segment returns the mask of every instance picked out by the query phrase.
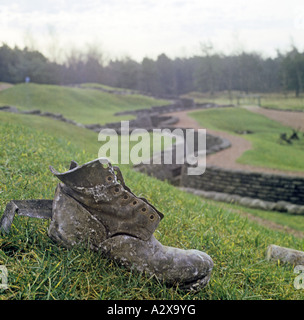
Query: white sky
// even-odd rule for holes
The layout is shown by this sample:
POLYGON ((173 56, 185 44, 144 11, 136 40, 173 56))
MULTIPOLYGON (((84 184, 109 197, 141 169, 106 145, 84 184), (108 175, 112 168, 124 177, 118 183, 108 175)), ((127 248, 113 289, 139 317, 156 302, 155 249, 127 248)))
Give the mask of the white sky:
POLYGON ((58 57, 72 48, 80 49, 86 46, 98 46, 105 55, 111 58, 121 58, 127 55, 139 61, 144 57, 156 58, 159 54, 164 53, 171 57, 188 57, 200 53, 200 44, 211 42, 216 50, 228 54, 239 50, 256 51, 267 56, 274 56, 277 50, 286 51, 293 42, 300 50, 304 50, 304 0, 298 0, 225 0, 84 0, 20 0, 12 1, 0 0, 0 41, 12 46, 18 45, 21 49, 25 46, 36 48, 51 58, 58 57))

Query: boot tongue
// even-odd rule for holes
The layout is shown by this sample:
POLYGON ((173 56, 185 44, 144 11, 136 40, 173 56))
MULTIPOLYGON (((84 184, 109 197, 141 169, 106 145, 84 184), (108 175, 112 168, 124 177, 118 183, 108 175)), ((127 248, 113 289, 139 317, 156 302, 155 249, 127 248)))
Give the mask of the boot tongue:
POLYGON ((70 166, 69 170, 73 169, 77 167, 78 167, 78 163, 76 161, 72 160, 70 164, 70 166))
POLYGON ((89 188, 99 185, 104 185, 106 181, 107 176, 112 175, 114 180, 116 179, 113 168, 111 164, 107 159, 103 158, 99 158, 80 166, 74 161, 71 162, 70 169, 63 173, 58 172, 51 166, 49 167, 51 172, 66 185, 72 188, 76 187, 89 188))

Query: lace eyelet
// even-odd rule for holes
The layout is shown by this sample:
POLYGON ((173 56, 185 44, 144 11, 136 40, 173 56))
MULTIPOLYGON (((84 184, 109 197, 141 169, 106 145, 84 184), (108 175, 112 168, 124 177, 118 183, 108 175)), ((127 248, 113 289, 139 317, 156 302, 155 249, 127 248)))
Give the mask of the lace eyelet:
POLYGON ((154 214, 150 214, 149 219, 151 220, 149 221, 154 221, 155 219, 155 215, 154 214))
POLYGON ((109 183, 114 181, 114 178, 110 175, 106 177, 106 182, 108 182, 109 183))

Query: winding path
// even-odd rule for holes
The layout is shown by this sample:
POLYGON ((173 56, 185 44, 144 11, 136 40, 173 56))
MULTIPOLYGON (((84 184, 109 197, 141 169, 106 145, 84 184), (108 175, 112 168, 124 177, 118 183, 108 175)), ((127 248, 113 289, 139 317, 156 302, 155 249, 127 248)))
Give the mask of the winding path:
MULTIPOLYGON (((206 129, 208 133, 228 139, 231 143, 231 147, 207 156, 207 165, 216 166, 229 169, 243 170, 255 172, 262 172, 295 176, 304 176, 304 172, 292 172, 263 167, 257 167, 238 163, 237 160, 245 151, 250 150, 252 146, 250 141, 247 140, 242 137, 225 132, 206 129)), ((299 112, 281 111, 265 109, 253 106, 249 106, 245 109, 262 114, 272 119, 297 129, 304 129, 304 112, 299 112)), ((176 127, 199 129, 197 128, 202 128, 195 119, 191 118, 188 114, 198 110, 193 110, 189 111, 183 111, 166 114, 177 117, 181 120, 174 125, 176 127)))
POLYGON ((257 106, 247 106, 243 108, 245 108, 250 111, 260 114, 261 114, 271 119, 279 122, 283 124, 284 125, 291 127, 297 130, 304 131, 304 112, 292 111, 287 111, 271 109, 262 108, 257 106))

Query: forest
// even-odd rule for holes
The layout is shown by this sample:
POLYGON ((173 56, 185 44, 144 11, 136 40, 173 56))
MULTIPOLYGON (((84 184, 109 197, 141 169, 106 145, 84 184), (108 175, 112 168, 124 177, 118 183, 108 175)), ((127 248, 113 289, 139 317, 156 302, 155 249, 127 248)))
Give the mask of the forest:
POLYGON ((284 53, 278 51, 276 57, 263 57, 260 53, 250 52, 243 52, 227 55, 215 52, 212 47, 202 46, 201 54, 185 58, 170 58, 162 52, 156 59, 145 57, 140 63, 129 57, 105 60, 102 53, 95 48, 82 52, 72 51, 66 56, 65 61, 60 63, 52 61, 36 50, 22 49, 16 47, 12 48, 5 44, 0 47, 0 82, 19 83, 24 82, 26 77, 36 83, 66 85, 85 83, 98 83, 110 86, 140 91, 147 94, 162 97, 176 96, 195 91, 212 93, 220 91, 238 91, 246 94, 253 93, 282 92, 293 91, 297 98, 304 90, 304 53, 294 46, 284 53))

